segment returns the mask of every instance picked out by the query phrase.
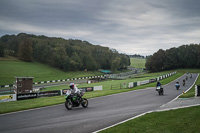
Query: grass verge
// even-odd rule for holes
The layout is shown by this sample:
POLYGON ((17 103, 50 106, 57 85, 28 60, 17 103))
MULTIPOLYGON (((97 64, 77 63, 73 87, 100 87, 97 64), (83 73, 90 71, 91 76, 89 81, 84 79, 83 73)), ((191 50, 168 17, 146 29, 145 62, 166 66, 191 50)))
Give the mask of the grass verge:
POLYGON ((195 106, 197 107, 192 107, 181 109, 174 110, 161 112, 156 112, 150 113, 132 120, 100 132, 101 133, 188 133, 188 132, 192 133, 196 133, 200 131, 200 120, 199 122, 200 116, 199 114, 200 110, 200 106, 195 106))

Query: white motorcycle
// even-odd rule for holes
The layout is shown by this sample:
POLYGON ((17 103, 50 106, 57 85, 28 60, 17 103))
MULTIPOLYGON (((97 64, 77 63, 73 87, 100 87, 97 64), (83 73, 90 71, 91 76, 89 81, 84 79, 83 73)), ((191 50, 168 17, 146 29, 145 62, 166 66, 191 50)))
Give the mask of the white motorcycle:
POLYGON ((156 92, 157 90, 159 95, 163 95, 164 93, 163 87, 161 86, 157 86, 156 88, 156 92))

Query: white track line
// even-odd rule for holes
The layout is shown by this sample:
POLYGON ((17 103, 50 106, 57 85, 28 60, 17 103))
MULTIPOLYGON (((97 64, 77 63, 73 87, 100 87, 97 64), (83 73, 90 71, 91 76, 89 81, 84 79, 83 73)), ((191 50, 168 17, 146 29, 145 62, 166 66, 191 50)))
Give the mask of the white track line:
POLYGON ((154 111, 150 111, 143 113, 128 119, 115 124, 105 128, 98 130, 92 133, 98 133, 99 132, 107 129, 115 126, 126 122, 133 119, 137 118, 144 115, 148 113, 152 113, 154 111))
POLYGON ((194 105, 189 105, 177 107, 164 109, 160 110, 154 110, 154 112, 159 112, 166 111, 179 109, 184 108, 196 106, 200 106, 200 104, 192 104, 194 105))

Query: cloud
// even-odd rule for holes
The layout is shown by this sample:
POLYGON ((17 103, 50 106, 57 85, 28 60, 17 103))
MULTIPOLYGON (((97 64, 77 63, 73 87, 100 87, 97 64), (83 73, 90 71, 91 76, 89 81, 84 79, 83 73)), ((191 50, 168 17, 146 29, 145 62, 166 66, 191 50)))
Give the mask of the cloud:
POLYGON ((172 47, 177 47, 183 44, 198 43, 200 42, 199 34, 200 32, 200 7, 199 9, 200 2, 197 0, 167 0, 169 1, 161 0, 150 0, 152 1, 144 0, 139 1, 127 0, 83 0, 60 0, 59 2, 54 0, 45 0, 41 1, 37 0, 19 0, 16 2, 13 0, 7 1, 0 1, 0 35, 4 35, 9 33, 16 34, 23 32, 39 35, 40 34, 49 36, 62 37, 66 39, 71 38, 85 40, 95 44, 113 48, 123 53, 149 55, 154 53, 159 49, 168 49, 172 47))

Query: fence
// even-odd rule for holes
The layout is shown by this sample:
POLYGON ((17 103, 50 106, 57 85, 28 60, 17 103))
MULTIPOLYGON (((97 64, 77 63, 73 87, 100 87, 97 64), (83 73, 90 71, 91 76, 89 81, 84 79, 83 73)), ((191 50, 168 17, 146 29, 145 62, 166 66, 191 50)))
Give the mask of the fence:
POLYGON ((175 74, 176 74, 176 72, 172 72, 172 73, 160 76, 156 78, 146 80, 134 82, 125 83, 125 82, 118 85, 118 84, 113 85, 112 83, 111 87, 111 90, 120 89, 133 88, 134 87, 143 85, 158 81, 169 77, 175 74))

